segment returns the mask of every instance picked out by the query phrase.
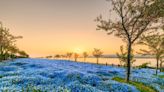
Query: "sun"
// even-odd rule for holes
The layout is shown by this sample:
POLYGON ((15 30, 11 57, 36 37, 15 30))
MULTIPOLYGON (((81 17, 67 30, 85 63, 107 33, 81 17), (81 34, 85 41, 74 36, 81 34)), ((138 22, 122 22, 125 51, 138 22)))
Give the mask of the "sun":
POLYGON ((75 48, 74 51, 74 53, 76 53, 80 54, 84 51, 80 48, 75 48))

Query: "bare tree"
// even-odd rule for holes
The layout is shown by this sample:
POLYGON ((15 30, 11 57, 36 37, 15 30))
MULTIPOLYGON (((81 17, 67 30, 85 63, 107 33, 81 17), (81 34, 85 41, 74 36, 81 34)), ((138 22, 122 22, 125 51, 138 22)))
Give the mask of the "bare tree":
POLYGON ((53 57, 56 58, 60 58, 62 56, 58 54, 57 54, 53 57))
POLYGON ((83 52, 83 57, 85 62, 87 60, 85 59, 89 56, 87 52, 83 52))
POLYGON ((59 56, 63 59, 67 58, 67 55, 61 55, 59 56))
POLYGON ((66 55, 69 60, 70 60, 73 54, 72 52, 68 52, 66 55))
MULTIPOLYGON (((163 18, 163 14, 160 13, 159 7, 157 3, 161 1, 157 0, 106 0, 110 2, 111 2, 112 6, 113 6, 111 10, 110 11, 111 14, 116 14, 116 16, 115 17, 111 17, 107 20, 102 18, 102 16, 99 17, 95 20, 99 23, 97 26, 98 28, 96 29, 100 30, 104 30, 109 34, 113 34, 118 37, 122 39, 127 45, 128 46, 127 55, 127 75, 126 79, 128 83, 129 82, 131 69, 131 51, 132 47, 141 35, 148 31, 150 31, 154 29, 161 28, 162 26, 160 22, 162 22, 163 18)), ((163 7, 162 5, 161 7, 163 7)), ((162 9, 163 11, 163 8, 162 9)))
POLYGON ((50 59, 54 56, 48 55, 50 56, 46 56, 45 58, 50 59))
POLYGON ((94 48, 94 51, 92 53, 95 58, 96 56, 97 61, 97 65, 99 63, 99 59, 102 55, 104 53, 99 49, 94 48))
POLYGON ((163 45, 164 40, 163 39, 164 35, 156 34, 152 34, 154 35, 144 36, 142 37, 140 42, 138 43, 142 45, 148 46, 149 50, 141 49, 139 50, 141 50, 141 54, 146 55, 151 55, 155 56, 157 62, 156 69, 156 74, 157 76, 158 72, 160 57, 161 59, 164 54, 164 50, 163 45))
POLYGON ((79 54, 78 53, 74 53, 75 62, 77 62, 77 58, 78 60, 79 54))

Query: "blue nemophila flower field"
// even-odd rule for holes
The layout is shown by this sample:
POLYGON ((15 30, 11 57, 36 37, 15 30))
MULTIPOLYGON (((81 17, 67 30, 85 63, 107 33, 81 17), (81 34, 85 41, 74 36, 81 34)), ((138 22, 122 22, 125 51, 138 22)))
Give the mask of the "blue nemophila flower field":
MULTIPOLYGON (((135 87, 129 84, 122 83, 112 80, 113 77, 120 77, 124 78, 125 76, 126 71, 124 68, 120 68, 116 67, 99 65, 93 64, 82 63, 60 60, 56 60, 36 59, 17 59, 17 60, 5 62, 1 62, 0 65, 0 91, 4 91, 7 90, 10 92, 17 91, 15 92, 20 92, 28 90, 29 90, 30 92, 31 88, 38 90, 52 92, 84 92, 139 92, 139 90, 135 87)), ((139 82, 141 82, 144 84, 152 87, 160 92, 164 92, 164 79, 154 76, 155 70, 151 69, 133 69, 132 74, 132 78, 131 80, 139 82)), ((160 73, 160 75, 164 75, 164 73, 160 73)))

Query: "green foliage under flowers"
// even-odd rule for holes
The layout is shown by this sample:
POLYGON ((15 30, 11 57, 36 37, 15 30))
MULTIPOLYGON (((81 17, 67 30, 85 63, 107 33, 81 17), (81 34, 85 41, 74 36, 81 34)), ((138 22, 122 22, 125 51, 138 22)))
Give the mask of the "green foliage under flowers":
POLYGON ((163 78, 164 78, 164 75, 158 75, 158 77, 163 78))
MULTIPOLYGON (((36 86, 29 85, 26 87, 22 87, 22 88, 21 92, 47 92, 49 91, 44 91, 35 87, 36 86)), ((70 90, 68 90, 62 87, 59 87, 58 90, 52 91, 53 92, 70 92, 70 90)), ((3 92, 11 92, 10 90, 6 89, 4 90, 0 90, 3 92)), ((17 92, 18 91, 14 91, 12 92, 17 92)))
POLYGON ((161 72, 164 72, 164 68, 161 68, 161 72))
POLYGON ((126 82, 126 80, 122 78, 116 77, 114 77, 113 80, 123 83, 127 83, 133 85, 134 86, 139 90, 141 91, 139 92, 156 92, 156 90, 155 90, 150 87, 144 85, 144 84, 137 82, 132 81, 126 82))

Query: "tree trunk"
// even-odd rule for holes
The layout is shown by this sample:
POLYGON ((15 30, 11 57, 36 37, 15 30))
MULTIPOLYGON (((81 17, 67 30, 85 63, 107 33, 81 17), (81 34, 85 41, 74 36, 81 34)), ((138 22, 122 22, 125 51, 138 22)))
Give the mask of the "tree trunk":
POLYGON ((160 64, 160 73, 162 70, 162 65, 163 63, 161 59, 160 64))
POLYGON ((86 59, 84 56, 84 61, 85 63, 86 59))
POLYGON ((75 58, 75 62, 77 62, 77 58, 75 58))
POLYGON ((159 58, 157 56, 156 61, 157 59, 156 71, 156 75, 158 75, 158 71, 159 65, 159 58))
POLYGON ((0 62, 2 62, 2 59, 3 55, 2 57, 3 53, 2 50, 2 46, 0 44, 0 62))
POLYGON ((97 65, 99 62, 99 58, 97 58, 97 65))
POLYGON ((131 66, 130 62, 131 64, 130 60, 131 62, 131 45, 130 41, 128 45, 128 49, 127 62, 127 74, 126 77, 127 75, 126 80, 128 83, 130 79, 131 66))

